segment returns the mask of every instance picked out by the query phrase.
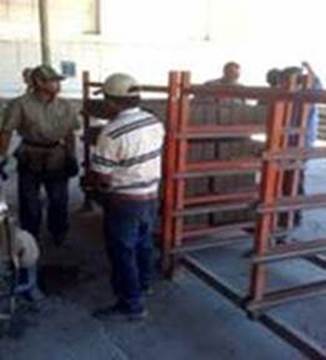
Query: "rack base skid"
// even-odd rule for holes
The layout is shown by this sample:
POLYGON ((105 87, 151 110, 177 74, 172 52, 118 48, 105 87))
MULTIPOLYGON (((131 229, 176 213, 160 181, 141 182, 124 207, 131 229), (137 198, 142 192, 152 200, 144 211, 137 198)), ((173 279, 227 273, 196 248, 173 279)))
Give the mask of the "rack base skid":
POLYGON ((270 292, 264 295, 263 300, 255 300, 249 301, 246 307, 248 311, 253 313, 259 311, 264 310, 281 305, 282 304, 290 302, 303 300, 312 297, 317 296, 326 295, 326 281, 320 281, 318 282, 312 283, 282 290, 270 292))
POLYGON ((259 313, 259 315, 255 316, 250 312, 248 313, 246 308, 247 298, 240 295, 240 292, 224 280, 221 279, 213 273, 205 268, 200 262, 190 256, 185 256, 180 259, 181 264, 192 274, 202 281, 212 289, 229 300, 233 304, 247 313, 250 319, 257 321, 295 348, 310 359, 315 360, 326 360, 326 349, 317 344, 316 342, 280 319, 273 316, 267 313, 259 313))

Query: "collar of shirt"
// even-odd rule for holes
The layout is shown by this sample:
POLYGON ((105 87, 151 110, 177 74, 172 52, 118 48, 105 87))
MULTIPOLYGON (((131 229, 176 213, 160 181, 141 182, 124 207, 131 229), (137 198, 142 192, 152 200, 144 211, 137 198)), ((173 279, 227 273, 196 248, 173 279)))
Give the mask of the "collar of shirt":
POLYGON ((45 105, 53 104, 57 102, 57 97, 55 97, 52 99, 48 101, 42 98, 34 91, 35 92, 28 93, 28 95, 32 96, 35 100, 45 105))
POLYGON ((117 118, 120 118, 128 116, 133 115, 140 112, 141 111, 140 107, 133 107, 135 108, 131 108, 123 111, 118 114, 117 118))

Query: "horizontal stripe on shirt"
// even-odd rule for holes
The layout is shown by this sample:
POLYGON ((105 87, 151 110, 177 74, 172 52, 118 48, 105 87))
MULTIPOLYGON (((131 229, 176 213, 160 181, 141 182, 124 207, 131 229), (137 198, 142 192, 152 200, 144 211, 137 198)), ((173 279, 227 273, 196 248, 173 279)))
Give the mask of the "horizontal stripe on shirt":
POLYGON ((161 156, 162 150, 160 147, 159 149, 152 151, 146 154, 137 156, 135 157, 120 161, 118 164, 123 167, 128 167, 133 166, 137 164, 141 164, 154 159, 161 156))
POLYGON ((96 154, 93 154, 92 157, 91 161, 96 165, 98 165, 108 167, 112 167, 117 166, 117 162, 110 160, 104 157, 100 156, 96 154))
POLYGON ((124 126, 118 128, 108 133, 107 132, 107 136, 112 137, 110 138, 115 139, 123 135, 144 127, 154 125, 158 123, 159 123, 157 119, 152 116, 148 117, 146 117, 139 120, 137 120, 131 123, 124 126))
POLYGON ((117 162, 108 159, 95 154, 92 156, 92 160, 94 164, 103 166, 108 167, 115 167, 113 166, 122 167, 129 167, 133 166, 137 164, 141 164, 154 159, 161 156, 162 149, 160 148, 158 149, 150 152, 146 154, 141 155, 131 158, 117 162))
POLYGON ((161 159, 164 137, 164 126, 155 116, 138 108, 125 110, 121 113, 110 123, 104 128, 97 142, 94 152, 96 155, 92 157, 94 169, 109 186, 104 191, 109 193, 132 194, 145 194, 158 192, 161 175, 161 159))

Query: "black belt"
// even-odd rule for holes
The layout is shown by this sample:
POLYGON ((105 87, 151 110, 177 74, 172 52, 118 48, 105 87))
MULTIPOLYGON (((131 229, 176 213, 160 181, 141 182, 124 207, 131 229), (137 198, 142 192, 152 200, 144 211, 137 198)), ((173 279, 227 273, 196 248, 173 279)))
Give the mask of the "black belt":
POLYGON ((110 200, 124 201, 122 200, 131 201, 145 201, 156 200, 158 199, 158 195, 155 191, 155 193, 145 194, 140 194, 136 195, 120 193, 109 193, 105 194, 110 198, 110 200))
POLYGON ((32 147, 47 148, 45 149, 53 148, 59 145, 61 143, 58 141, 50 143, 42 143, 31 141, 25 139, 21 142, 25 145, 32 146, 32 147))

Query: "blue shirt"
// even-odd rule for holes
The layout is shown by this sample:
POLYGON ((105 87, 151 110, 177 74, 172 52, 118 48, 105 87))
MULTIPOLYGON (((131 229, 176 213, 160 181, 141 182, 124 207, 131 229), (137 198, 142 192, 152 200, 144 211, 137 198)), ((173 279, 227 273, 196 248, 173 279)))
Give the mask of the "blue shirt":
MULTIPOLYGON (((314 143, 316 140, 318 135, 319 117, 319 110, 316 104, 311 104, 310 107, 308 114, 307 121, 306 130, 305 141, 305 145, 308 149, 309 148, 313 147, 314 143)), ((322 90, 322 86, 321 82, 318 77, 315 77, 313 86, 312 87, 313 90, 322 90)))

